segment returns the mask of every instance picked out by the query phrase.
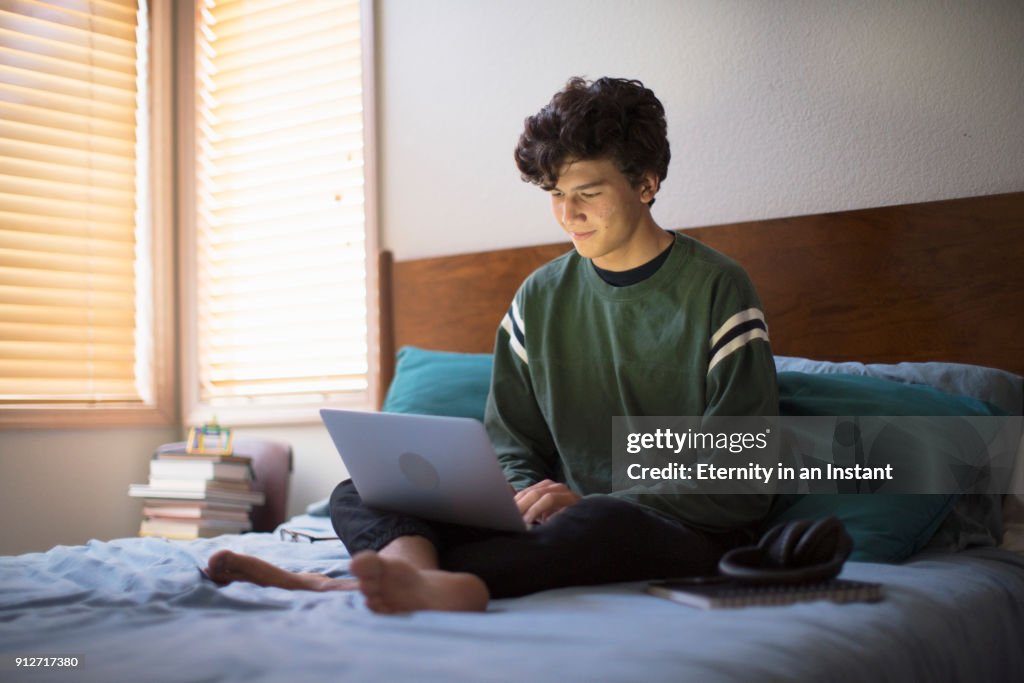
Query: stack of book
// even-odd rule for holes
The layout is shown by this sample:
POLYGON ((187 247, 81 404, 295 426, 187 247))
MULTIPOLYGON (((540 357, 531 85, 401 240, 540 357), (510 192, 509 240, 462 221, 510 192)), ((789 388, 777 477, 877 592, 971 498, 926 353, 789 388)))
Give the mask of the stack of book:
POLYGON ((190 539, 215 536, 228 533, 240 533, 251 529, 251 508, 264 503, 264 493, 253 490, 250 458, 236 455, 198 455, 175 449, 169 450, 159 449, 151 461, 149 484, 131 484, 129 490, 129 496, 143 498, 143 519, 139 532, 139 536, 157 536, 176 539, 190 539))

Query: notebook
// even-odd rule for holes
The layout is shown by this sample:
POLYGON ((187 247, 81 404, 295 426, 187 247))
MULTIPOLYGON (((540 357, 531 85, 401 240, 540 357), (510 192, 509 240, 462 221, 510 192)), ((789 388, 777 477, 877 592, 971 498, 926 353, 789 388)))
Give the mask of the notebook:
POLYGON ((786 605, 795 603, 825 600, 838 603, 863 602, 876 602, 883 598, 882 584, 839 579, 833 579, 821 582, 798 584, 743 584, 722 580, 713 580, 702 584, 690 579, 651 582, 646 589, 649 594, 703 609, 786 605))

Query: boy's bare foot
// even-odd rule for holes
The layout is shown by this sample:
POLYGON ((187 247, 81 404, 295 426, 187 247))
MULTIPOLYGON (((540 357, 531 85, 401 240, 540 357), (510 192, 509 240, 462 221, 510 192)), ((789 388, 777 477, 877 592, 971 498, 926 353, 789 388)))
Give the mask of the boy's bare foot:
POLYGON ((482 580, 471 574, 447 572, 435 569, 419 569, 402 560, 385 557, 374 551, 366 551, 355 554, 349 570, 357 577, 359 588, 365 597, 367 607, 377 613, 390 614, 422 610, 458 611, 486 611, 489 593, 482 580))
POLYGON ((228 550, 222 550, 213 554, 208 561, 208 566, 204 573, 215 582, 225 584, 235 581, 251 582, 258 585, 282 588, 292 590, 322 591, 339 590, 355 590, 359 583, 353 579, 336 579, 320 574, 290 572, 253 556, 237 554, 228 550))

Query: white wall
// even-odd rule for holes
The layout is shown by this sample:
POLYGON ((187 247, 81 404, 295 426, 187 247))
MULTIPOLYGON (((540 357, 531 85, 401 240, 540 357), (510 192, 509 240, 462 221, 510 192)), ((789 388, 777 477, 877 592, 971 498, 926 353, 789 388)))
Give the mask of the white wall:
MULTIPOLYGON (((136 535, 141 517, 142 500, 126 496, 130 484, 147 482, 150 457, 158 445, 183 439, 178 427, 156 428, 77 430, 24 430, 0 432, 0 555, 43 551, 57 544, 78 545, 92 539, 106 540, 136 535)), ((236 428, 236 438, 267 438, 288 442, 294 450, 294 464, 289 495, 289 515, 299 514, 311 502, 328 496, 338 482, 347 475, 327 433, 320 424, 236 428)))
POLYGON ((1024 4, 1017 0, 940 1, 706 0, 381 0, 379 4, 383 244, 400 259, 562 241, 539 190, 520 181, 511 156, 525 116, 535 113, 571 75, 636 77, 653 89, 667 108, 673 160, 654 212, 662 227, 681 227, 1024 190, 1024 4))
POLYGON ((0 554, 41 551, 58 544, 81 544, 93 538, 105 539, 135 535, 140 521, 141 501, 127 497, 129 483, 146 483, 150 456, 158 444, 178 440, 178 430, 170 428, 139 428, 135 429, 56 430, 50 431, 25 430, 0 432, 0 554))
MULTIPOLYGON (((548 214, 544 194, 520 181, 511 156, 524 117, 537 111, 570 75, 638 77, 655 90, 667 108, 674 159, 654 213, 664 227, 681 227, 1011 191, 1024 190, 1024 4, 1016 0, 980 0, 964 3, 918 0, 883 1, 755 0, 378 0, 378 53, 382 244, 402 259, 564 240, 548 214)), ((128 483, 145 480, 149 455, 157 444, 181 438, 177 429, 0 433, 0 554, 134 534, 140 505, 126 496, 128 483)), ((296 454, 290 512, 330 492, 343 470, 320 425, 239 429, 239 436, 266 436, 292 442, 296 454)))

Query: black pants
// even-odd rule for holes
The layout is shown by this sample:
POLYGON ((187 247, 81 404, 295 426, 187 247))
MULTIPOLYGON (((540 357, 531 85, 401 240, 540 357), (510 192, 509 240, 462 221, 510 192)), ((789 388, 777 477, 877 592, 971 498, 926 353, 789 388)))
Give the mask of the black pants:
POLYGON ((416 535, 427 538, 437 549, 441 569, 474 574, 484 581, 493 598, 515 597, 553 588, 715 573, 719 559, 729 549, 751 542, 751 535, 743 531, 716 534, 698 530, 644 507, 608 496, 587 497, 528 532, 501 532, 422 520, 369 507, 364 504, 350 479, 336 486, 330 502, 332 524, 351 555, 363 550, 379 550, 399 536, 416 535))

